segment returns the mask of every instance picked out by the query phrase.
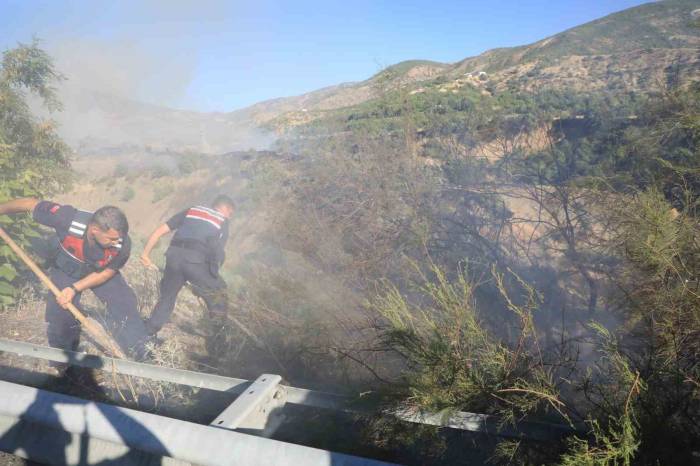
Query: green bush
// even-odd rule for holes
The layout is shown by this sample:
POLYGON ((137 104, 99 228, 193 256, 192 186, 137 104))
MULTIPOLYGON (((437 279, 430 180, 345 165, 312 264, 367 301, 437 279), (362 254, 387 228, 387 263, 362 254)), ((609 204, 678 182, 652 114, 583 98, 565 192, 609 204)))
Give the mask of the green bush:
POLYGON ((120 201, 125 202, 127 202, 133 199, 135 195, 135 192, 133 188, 129 186, 124 189, 120 197, 120 201))
POLYGON ((118 178, 122 177, 126 177, 128 175, 130 171, 127 165, 123 163, 118 163, 115 168, 114 170, 113 177, 118 178))
POLYGON ((513 303, 506 293, 502 276, 494 272, 494 278, 520 324, 520 346, 513 349, 489 332, 478 317, 474 304, 474 286, 463 272, 454 282, 449 281, 444 271, 433 265, 431 272, 436 279, 426 281, 418 288, 421 293, 420 306, 411 305, 396 287, 389 285, 374 301, 374 308, 385 318, 388 325, 381 330, 382 340, 386 346, 393 349, 405 359, 407 368, 401 382, 394 387, 402 396, 401 406, 412 405, 421 410, 436 411, 464 411, 493 413, 502 416, 504 422, 512 422, 547 405, 558 412, 562 406, 552 380, 552 375, 536 350, 538 346, 532 315, 537 299, 534 290, 526 286, 528 296, 526 305, 520 306, 513 303))
POLYGON ((150 176, 152 179, 156 179, 172 175, 170 169, 166 167, 161 165, 158 165, 153 167, 148 171, 150 172, 150 176))
POLYGON ((161 184, 154 187, 152 202, 157 202, 165 198, 174 192, 175 189, 172 184, 161 184))
POLYGON ((202 168, 202 164, 201 157, 193 154, 188 154, 183 156, 177 165, 178 169, 181 174, 186 175, 198 170, 202 168))

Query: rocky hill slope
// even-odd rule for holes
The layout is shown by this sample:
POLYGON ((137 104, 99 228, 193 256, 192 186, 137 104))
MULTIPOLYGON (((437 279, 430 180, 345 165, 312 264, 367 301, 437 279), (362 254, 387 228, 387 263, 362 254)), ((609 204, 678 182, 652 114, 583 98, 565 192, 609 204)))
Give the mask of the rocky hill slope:
POLYGON ((340 84, 298 96, 274 99, 228 113, 206 113, 176 110, 134 102, 108 95, 84 94, 68 96, 65 112, 57 117, 66 140, 81 153, 99 152, 125 146, 130 148, 150 146, 159 150, 191 151, 213 153, 269 147, 274 139, 274 133, 323 116, 327 111, 356 105, 371 100, 388 88, 404 87, 411 92, 422 92, 423 87, 438 87, 446 93, 469 84, 491 94, 508 89, 529 91, 546 87, 578 91, 612 90, 618 92, 645 92, 669 84, 700 79, 700 29, 692 12, 700 7, 696 0, 665 0, 625 10, 568 30, 529 45, 497 49, 450 64, 421 60, 406 61, 392 66, 361 82, 340 84))
POLYGON ((422 61, 408 61, 389 67, 366 81, 333 87, 300 96, 261 103, 247 109, 258 123, 271 122, 270 126, 279 130, 320 117, 328 110, 351 106, 370 100, 383 90, 402 87, 412 92, 422 92, 429 87, 437 87, 445 93, 466 86, 474 86, 492 94, 503 90, 528 91, 545 88, 579 91, 647 92, 666 85, 700 79, 700 30, 693 12, 700 7, 700 2, 693 0, 666 0, 628 9, 568 30, 529 45, 489 50, 480 55, 451 64, 422 61))

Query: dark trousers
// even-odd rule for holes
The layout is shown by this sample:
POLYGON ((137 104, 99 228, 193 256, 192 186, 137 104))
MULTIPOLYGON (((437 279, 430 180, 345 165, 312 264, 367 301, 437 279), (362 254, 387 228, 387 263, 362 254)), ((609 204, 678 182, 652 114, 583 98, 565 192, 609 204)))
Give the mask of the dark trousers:
MULTIPOLYGON (((125 354, 131 354, 138 358, 143 357, 145 350, 144 346, 148 337, 143 321, 138 312, 136 296, 121 274, 117 273, 114 277, 101 285, 91 289, 95 294, 106 306, 105 326, 107 331, 113 336, 125 354)), ((79 323, 70 312, 60 307, 51 292, 47 297, 45 319, 48 325, 47 329, 49 346, 71 350, 76 350, 79 341, 81 328, 79 323)), ((69 276, 59 269, 53 268, 50 274, 50 278, 58 288, 62 290, 78 280, 69 276)), ((73 304, 79 306, 81 295, 80 293, 74 297, 73 304)))
POLYGON ((214 325, 223 324, 227 309, 227 298, 225 282, 213 271, 209 263, 190 251, 178 248, 170 248, 166 256, 166 265, 160 285, 160 294, 159 299, 150 317, 146 322, 147 331, 151 334, 157 333, 169 319, 173 311, 178 293, 187 282, 191 283, 194 294, 204 299, 210 315, 210 322, 214 325))

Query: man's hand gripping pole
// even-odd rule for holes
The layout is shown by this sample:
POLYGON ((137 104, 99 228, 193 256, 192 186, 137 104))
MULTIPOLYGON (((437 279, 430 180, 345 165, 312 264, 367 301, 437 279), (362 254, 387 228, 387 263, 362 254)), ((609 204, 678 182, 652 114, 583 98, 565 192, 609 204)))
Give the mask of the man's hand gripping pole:
MULTIPOLYGON (((90 336, 101 346, 115 357, 126 359, 126 356, 114 340, 98 322, 85 316, 76 306, 69 302, 66 308, 83 327, 90 336)), ((0 226, 0 236, 8 245, 32 271, 49 290, 57 297, 62 293, 50 279, 37 265, 12 239, 0 226)))

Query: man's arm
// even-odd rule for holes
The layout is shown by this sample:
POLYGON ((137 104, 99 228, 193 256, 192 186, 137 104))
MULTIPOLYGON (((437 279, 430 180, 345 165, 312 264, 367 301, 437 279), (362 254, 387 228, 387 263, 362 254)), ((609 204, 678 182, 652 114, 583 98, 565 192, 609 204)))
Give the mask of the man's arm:
POLYGON ((0 215, 7 214, 11 214, 23 212, 29 212, 33 211, 36 206, 41 200, 34 198, 20 198, 0 204, 0 215))
POLYGON ((229 234, 229 222, 227 221, 224 225, 222 230, 221 237, 217 243, 216 252, 216 256, 215 258, 217 267, 221 267, 225 260, 225 249, 229 234))
POLYGON ((66 309, 67 304, 71 302, 75 296, 77 292, 81 292, 87 289, 96 287, 108 281, 117 274, 117 270, 107 268, 99 272, 92 272, 81 279, 73 283, 71 287, 64 288, 56 298, 57 303, 66 309))
MULTIPOLYGON (((20 198, 0 204, 0 215, 11 214, 25 212, 34 212, 36 208, 41 202, 38 198, 20 198)), ((90 287, 96 286, 106 281, 114 275, 115 271, 110 271, 111 273, 102 275, 102 273, 89 275, 80 281, 85 281, 85 288, 77 288, 80 290, 90 287), (91 275, 101 275, 98 277, 91 277, 91 275)), ((56 298, 58 303, 61 307, 66 308, 67 304, 71 302, 77 291, 69 287, 62 290, 56 298)), ((46 219, 43 220, 39 219, 39 223, 48 223, 46 219)), ((56 211, 61 207, 56 204, 56 211)), ((51 213, 53 214, 56 212, 52 210, 51 213)))
POLYGON ((171 232, 171 229, 167 223, 164 223, 154 230, 148 239, 140 258, 143 265, 150 268, 156 268, 155 263, 154 265, 150 258, 150 254, 152 250, 158 242, 162 236, 171 232))

